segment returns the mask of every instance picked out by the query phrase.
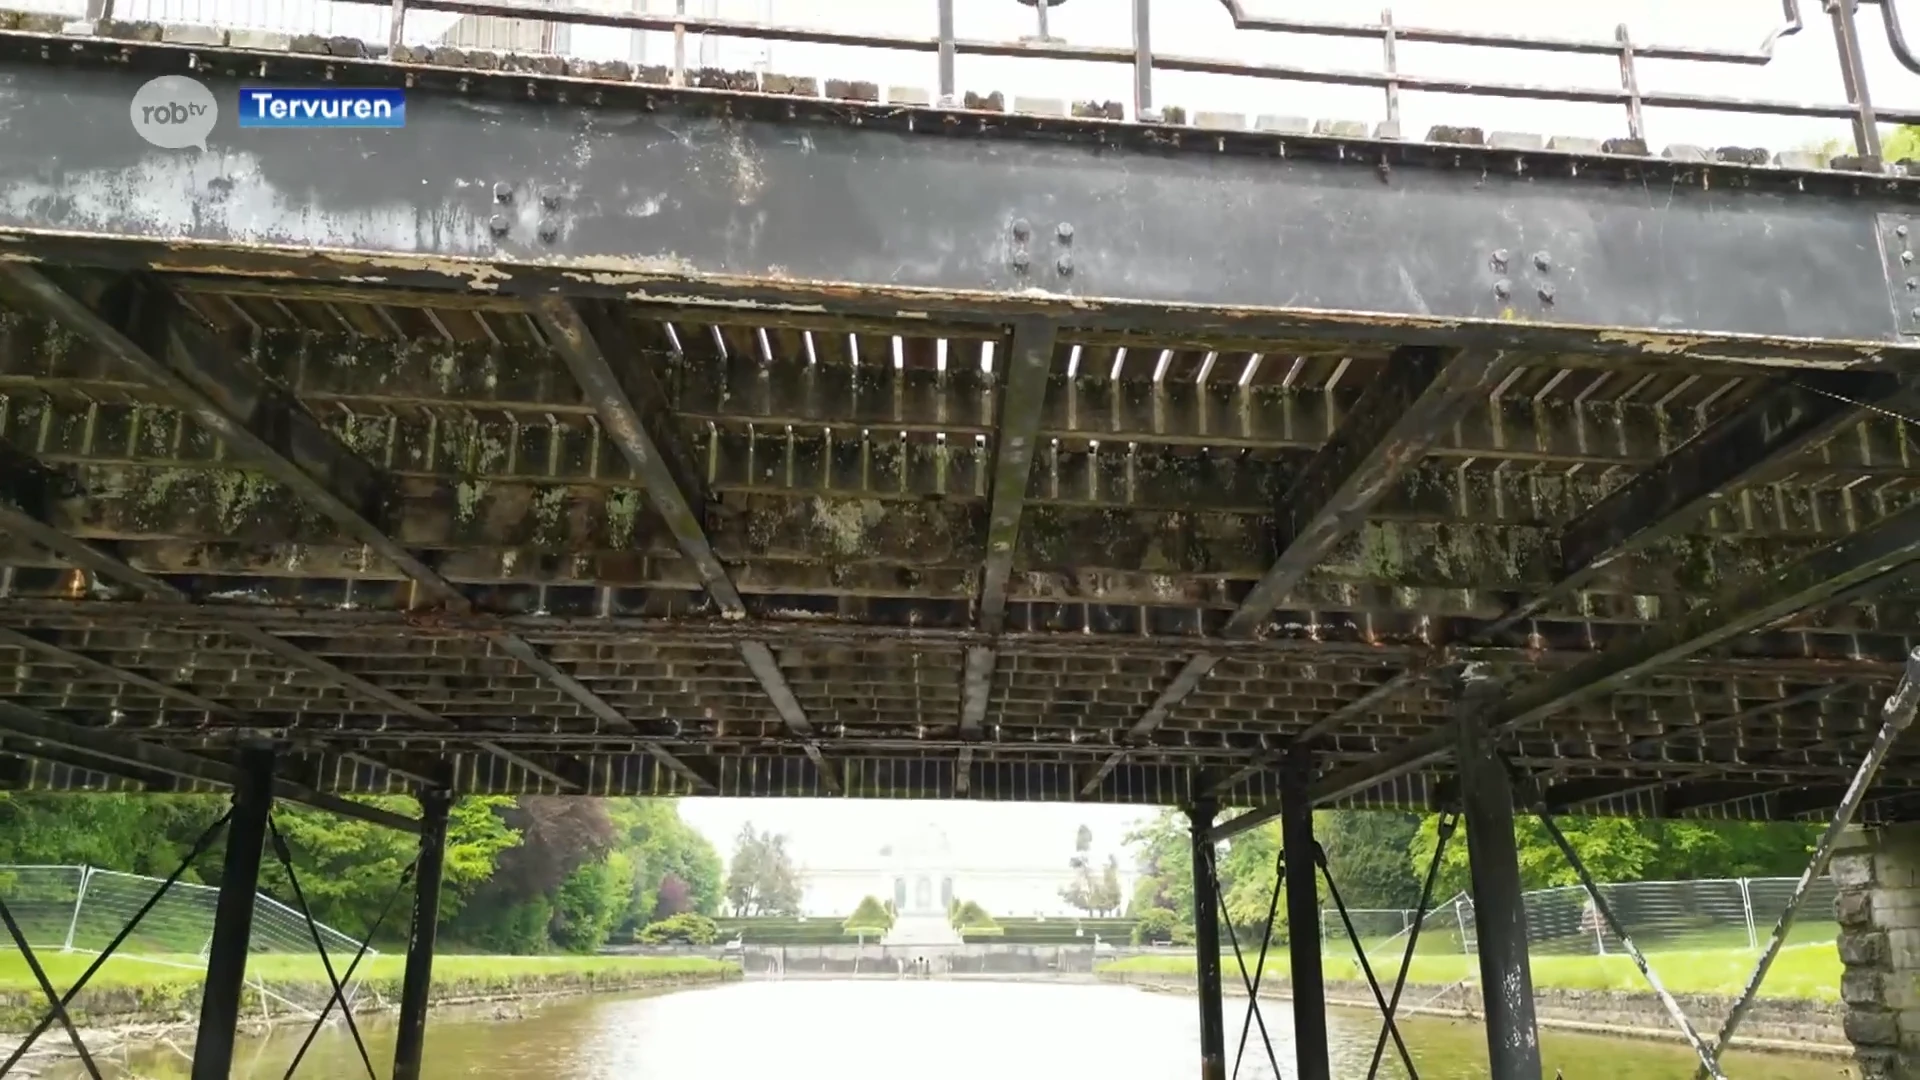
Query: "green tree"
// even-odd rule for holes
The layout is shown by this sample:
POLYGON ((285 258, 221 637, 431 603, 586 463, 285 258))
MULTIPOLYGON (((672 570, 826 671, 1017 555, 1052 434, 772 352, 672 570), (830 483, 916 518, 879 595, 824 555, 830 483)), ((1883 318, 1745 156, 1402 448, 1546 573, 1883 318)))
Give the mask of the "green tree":
POLYGON ((952 923, 956 931, 964 935, 983 936, 997 935, 1004 932, 999 925, 981 905, 973 901, 961 902, 952 917, 952 923))
POLYGON ((624 916, 617 932, 623 933, 686 910, 710 916, 717 914, 722 897, 724 872, 719 855, 705 837, 682 820, 676 800, 628 798, 608 800, 608 816, 615 828, 614 847, 631 858, 633 878, 624 916))
POLYGON ((1121 910, 1123 899, 1117 857, 1110 854, 1103 868, 1101 876, 1090 898, 1094 910, 1102 916, 1109 916, 1121 910))
POLYGON ((737 838, 725 885, 726 899, 736 912, 745 916, 791 916, 800 914, 803 886, 786 846, 786 836, 769 832, 756 832, 751 822, 745 824, 737 838))
MULTIPOLYGON (((1092 914, 1101 909, 1103 897, 1099 882, 1095 879, 1091 864, 1091 851, 1093 835, 1089 827, 1083 824, 1077 828, 1073 855, 1068 860, 1070 874, 1068 883, 1060 888, 1058 894, 1067 904, 1085 913, 1092 914)), ((1119 898, 1116 894, 1113 906, 1117 906, 1119 898)))
POLYGON ((1274 910, 1274 939, 1284 939, 1287 922, 1284 895, 1277 911, 1273 906, 1273 897, 1278 878, 1276 868, 1281 845, 1281 823, 1273 821, 1241 833, 1232 838, 1218 862, 1221 890, 1225 898, 1224 914, 1239 936, 1242 947, 1257 946, 1270 910, 1274 910))
POLYGON ((1329 866, 1346 903, 1353 908, 1412 908, 1418 900, 1424 864, 1417 871, 1406 856, 1422 820, 1418 814, 1372 810, 1341 810, 1316 813, 1315 831, 1326 854, 1329 866))
MULTIPOLYGON (((1820 826, 1795 823, 1704 822, 1571 816, 1555 818, 1557 824, 1596 881, 1675 880, 1747 876, 1791 875, 1800 873, 1820 826)), ((1578 876, 1535 816, 1517 818, 1515 832, 1523 887, 1530 889, 1579 884, 1578 876)), ((1463 829, 1449 841, 1436 894, 1437 900, 1468 888, 1468 852, 1463 829)), ((1410 842, 1411 870, 1424 875, 1437 839, 1437 817, 1423 819, 1410 842)))
POLYGON ((877 896, 867 895, 861 900, 842 926, 847 935, 861 935, 877 937, 885 934, 893 926, 894 918, 877 896))
POLYGON ((1192 855, 1191 839, 1185 816, 1178 811, 1170 808, 1161 811, 1154 817, 1128 834, 1124 841, 1135 850, 1138 869, 1142 876, 1142 884, 1151 882, 1157 891, 1143 897, 1137 887, 1134 900, 1141 911, 1156 907, 1174 911, 1181 925, 1190 928, 1193 922, 1192 855))

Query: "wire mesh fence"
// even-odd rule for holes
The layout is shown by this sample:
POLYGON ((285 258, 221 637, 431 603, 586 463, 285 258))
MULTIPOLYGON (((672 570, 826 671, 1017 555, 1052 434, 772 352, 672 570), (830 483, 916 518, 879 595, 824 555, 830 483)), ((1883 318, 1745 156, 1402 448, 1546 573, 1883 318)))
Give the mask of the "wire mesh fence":
MULTIPOLYGON (((1784 877, 1613 883, 1599 889, 1629 937, 1647 954, 1757 953, 1782 915, 1797 879, 1784 877)), ((1625 953, 1619 938, 1607 925, 1583 887, 1569 886, 1535 890, 1524 894, 1530 954, 1534 956, 1606 956, 1625 953)), ((1422 960, 1476 954, 1473 899, 1464 892, 1435 905, 1421 920, 1415 956, 1422 960)), ((1350 910, 1357 934, 1372 959, 1401 956, 1418 914, 1414 909, 1350 910)), ((1825 878, 1816 881, 1785 944, 1832 948, 1839 932, 1832 915, 1837 888, 1825 878)), ((1329 908, 1322 911, 1322 934, 1330 940, 1346 936, 1337 912, 1329 908)))
MULTIPOLYGON (((85 866, 0 865, 0 893, 35 953, 97 955, 106 948, 162 884, 161 879, 85 866)), ((331 990, 306 919, 299 911, 256 893, 248 978, 265 1013, 315 1014, 325 1006, 331 990)), ((116 952, 111 963, 156 965, 191 972, 204 971, 214 926, 218 889, 182 882, 173 884, 116 952)), ((359 940, 318 922, 314 923, 337 972, 343 973, 360 946, 359 940)), ((360 984, 357 977, 345 987, 351 1002, 360 984)))

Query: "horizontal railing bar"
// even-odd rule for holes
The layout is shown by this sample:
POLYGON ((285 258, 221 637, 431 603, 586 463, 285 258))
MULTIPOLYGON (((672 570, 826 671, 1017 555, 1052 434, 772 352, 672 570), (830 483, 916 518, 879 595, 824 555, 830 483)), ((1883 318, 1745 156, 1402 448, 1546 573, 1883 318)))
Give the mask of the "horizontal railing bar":
MULTIPOLYGON (((1474 81, 1396 72, 1346 71, 1155 53, 1152 58, 1153 69, 1320 84, 1470 96, 1625 106, 1635 101, 1645 107, 1828 119, 1851 119, 1856 108, 1845 104, 1819 104, 1654 91, 1635 94, 1624 88, 1579 88, 1474 81)), ((757 40, 872 48, 934 55, 940 48, 939 38, 864 33, 693 16, 607 12, 571 6, 549 8, 510 0, 409 0, 409 9, 660 32, 683 31, 757 40)), ((1134 65, 1138 57, 1131 46, 1078 45, 1063 41, 1006 41, 955 39, 954 51, 968 55, 1134 65)), ((1620 43, 1489 35, 1393 28, 1396 39, 1534 50, 1619 55, 1620 43)), ((1770 54, 1633 46, 1635 57, 1763 65, 1770 54)), ((1274 20, 1272 27, 1256 20, 1248 25, 1256 29, 1289 29, 1309 33, 1355 36, 1370 27, 1274 20)), ((1893 124, 1920 124, 1920 110, 1878 110, 1879 119, 1893 124)), ((339 0, 343 2, 383 8, 380 0, 339 0)))
MULTIPOLYGON (((1381 24, 1350 24, 1246 14, 1237 2, 1229 0, 1225 3, 1236 29, 1335 37, 1384 40, 1390 35, 1398 42, 1414 42, 1524 51, 1560 52, 1573 54, 1619 56, 1623 47, 1619 40, 1561 38, 1381 24)), ((1681 60, 1764 66, 1773 59, 1773 47, 1778 39, 1801 29, 1797 11, 1786 25, 1771 34, 1758 50, 1738 50, 1633 43, 1632 50, 1638 59, 1681 60)))

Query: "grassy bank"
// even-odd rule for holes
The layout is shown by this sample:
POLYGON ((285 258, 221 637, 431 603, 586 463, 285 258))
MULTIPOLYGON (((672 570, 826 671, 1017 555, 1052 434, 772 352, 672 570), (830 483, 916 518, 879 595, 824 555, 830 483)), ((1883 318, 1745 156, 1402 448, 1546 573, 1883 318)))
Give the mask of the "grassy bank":
MULTIPOLYGON (((1652 955, 1649 960, 1665 986, 1677 994, 1738 995, 1758 955, 1745 948, 1668 951, 1652 955)), ((1763 997, 1837 1000, 1842 967, 1835 947, 1815 945, 1789 947, 1781 952, 1762 987, 1763 997)), ((1626 955, 1586 956, 1533 956, 1530 969, 1536 986, 1543 989, 1644 990, 1647 983, 1626 955)), ((1408 975, 1413 985, 1446 986, 1477 975, 1476 960, 1466 955, 1416 956, 1408 975)), ((1126 958, 1098 966, 1097 971, 1194 977, 1196 965, 1192 955, 1152 955, 1126 958)), ((1362 978, 1356 962, 1328 956, 1322 966, 1329 979, 1350 980, 1362 978)), ((1371 957, 1377 975, 1385 982, 1397 971, 1398 958, 1371 957)), ((1285 958, 1269 954, 1268 972, 1284 976, 1285 958)), ((1238 972, 1231 955, 1223 960, 1228 983, 1237 982, 1238 972)))
MULTIPOLYGON (((562 956, 484 956, 448 954, 434 960, 433 1000, 445 1001, 607 991, 670 983, 719 981, 740 976, 738 965, 699 957, 562 956)), ((95 975, 78 999, 76 1012, 96 1023, 164 1022, 191 1011, 197 1003, 202 974, 197 957, 181 957, 177 964, 130 957, 114 957, 95 975)), ((249 958, 248 974, 282 994, 318 1002, 327 996, 327 976, 318 956, 259 954, 249 958)), ((30 969, 19 952, 0 953, 0 1030, 15 1030, 35 1020, 45 1004, 30 969)), ((398 996, 405 960, 398 954, 373 956, 362 962, 354 977, 362 984, 362 1004, 368 992, 390 1002, 398 996)), ((56 990, 65 991, 93 961, 92 955, 50 952, 38 956, 56 990)), ((352 955, 334 957, 335 971, 342 974, 352 955)), ((249 1013, 259 1008, 252 989, 248 989, 249 1013)))

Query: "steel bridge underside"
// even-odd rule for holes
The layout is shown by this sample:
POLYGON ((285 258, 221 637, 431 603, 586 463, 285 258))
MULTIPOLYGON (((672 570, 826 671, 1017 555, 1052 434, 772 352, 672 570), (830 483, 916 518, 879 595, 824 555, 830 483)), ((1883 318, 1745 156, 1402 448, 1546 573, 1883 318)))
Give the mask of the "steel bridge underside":
MULTIPOLYGON (((0 788, 201 790, 234 783, 233 746, 263 733, 280 742, 281 794, 310 801, 452 783, 458 791, 915 797, 1256 805, 1275 798, 1281 758, 1304 747, 1320 804, 1432 807, 1453 797, 1453 687, 1470 664, 1504 686, 1491 720, 1506 754, 1560 810, 1784 819, 1830 811, 1876 728, 1874 711, 1915 643, 1920 467, 1906 422, 1920 313, 1907 238, 1920 178, 1751 164, 1751 154, 1657 157, 1634 145, 1499 148, 1462 129, 1407 143, 1036 116, 4 31, 0 40, 0 788), (192 74, 228 103, 244 78, 408 86, 405 129, 291 133, 216 126, 207 151, 154 151, 124 130, 132 91, 157 74, 192 74)), ((1920 749, 1899 749, 1879 775, 1868 818, 1920 810, 1920 749)))

